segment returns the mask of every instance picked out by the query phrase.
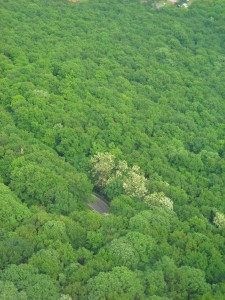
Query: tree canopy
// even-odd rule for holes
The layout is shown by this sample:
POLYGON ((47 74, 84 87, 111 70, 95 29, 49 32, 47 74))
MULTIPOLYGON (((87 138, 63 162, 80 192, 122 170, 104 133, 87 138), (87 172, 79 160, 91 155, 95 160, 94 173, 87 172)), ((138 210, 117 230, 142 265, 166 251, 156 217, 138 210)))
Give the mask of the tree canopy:
POLYGON ((140 0, 114 1, 88 0, 72 1, 62 0, 0 1, 1 8, 0 77, 0 285, 0 298, 25 300, 128 299, 223 299, 225 292, 225 144, 224 140, 225 90, 225 2, 221 0, 182 0, 173 5, 167 1, 140 0), (106 200, 110 208, 108 213, 101 214, 88 208, 96 193, 106 200))

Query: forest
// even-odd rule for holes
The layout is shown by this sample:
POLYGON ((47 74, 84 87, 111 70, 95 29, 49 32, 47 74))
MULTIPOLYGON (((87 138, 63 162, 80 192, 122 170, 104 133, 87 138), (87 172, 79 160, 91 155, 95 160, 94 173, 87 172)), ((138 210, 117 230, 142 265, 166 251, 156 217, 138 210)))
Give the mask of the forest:
POLYGON ((184 8, 181 3, 160 5, 161 1, 145 0, 82 0, 75 2, 64 0, 0 0, 0 25, 1 31, 0 56, 0 300, 143 300, 223 300, 225 293, 225 40, 225 0, 193 0, 184 8), (99 195, 109 204, 109 211, 103 214, 89 209, 87 204, 94 201, 93 192, 99 195))

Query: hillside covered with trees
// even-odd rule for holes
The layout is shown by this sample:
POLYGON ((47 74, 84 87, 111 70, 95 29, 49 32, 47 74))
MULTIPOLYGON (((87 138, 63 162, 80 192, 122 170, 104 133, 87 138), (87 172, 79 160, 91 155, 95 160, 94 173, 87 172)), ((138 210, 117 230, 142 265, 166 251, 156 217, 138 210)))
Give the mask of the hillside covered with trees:
POLYGON ((60 0, 0 0, 0 25, 1 31, 0 54, 0 279, 0 300, 67 300, 88 299, 93 300, 172 299, 183 300, 188 299, 223 300, 225 293, 225 40, 225 2, 221 0, 195 0, 186 8, 168 4, 158 7, 156 1, 122 0, 82 0, 75 2, 60 0), (87 203, 93 201, 93 192, 99 193, 109 203, 110 209, 106 215, 89 210, 87 203))

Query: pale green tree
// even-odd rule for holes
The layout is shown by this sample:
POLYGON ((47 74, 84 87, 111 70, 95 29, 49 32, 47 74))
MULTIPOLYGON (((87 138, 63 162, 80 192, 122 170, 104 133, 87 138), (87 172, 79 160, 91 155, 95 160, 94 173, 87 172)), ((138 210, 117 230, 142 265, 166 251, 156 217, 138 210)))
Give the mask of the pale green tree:
POLYGON ((146 186, 147 180, 144 176, 143 173, 142 175, 138 166, 133 166, 131 170, 129 171, 127 176, 123 184, 123 189, 124 187, 125 192, 128 196, 142 199, 147 194, 147 190, 146 186))
POLYGON ((218 228, 225 228, 225 217, 222 213, 216 212, 213 222, 218 228))
POLYGON ((173 202, 170 198, 166 197, 164 193, 162 192, 155 192, 151 194, 146 196, 144 200, 145 203, 151 207, 156 207, 160 206, 166 208, 170 210, 173 210, 173 202))
POLYGON ((98 153, 91 158, 92 168, 93 173, 95 180, 96 187, 97 186, 101 188, 105 187, 107 182, 112 175, 113 170, 115 166, 115 156, 107 152, 105 153, 98 153))

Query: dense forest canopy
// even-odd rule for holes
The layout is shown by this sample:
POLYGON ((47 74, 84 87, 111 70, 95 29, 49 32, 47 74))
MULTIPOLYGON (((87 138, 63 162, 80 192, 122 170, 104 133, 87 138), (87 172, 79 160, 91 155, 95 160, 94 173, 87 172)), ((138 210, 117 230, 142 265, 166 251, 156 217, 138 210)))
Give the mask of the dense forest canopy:
POLYGON ((1 31, 0 56, 0 299, 58 300, 83 299, 223 299, 225 292, 225 257, 224 253, 225 231, 225 85, 225 1, 191 0, 187 8, 181 7, 182 1, 175 4, 155 5, 162 1, 116 0, 82 0, 75 2, 59 0, 0 1, 0 25, 1 31), (88 209, 86 202, 93 199, 93 190, 103 196, 110 205, 110 213, 102 215, 88 209))

